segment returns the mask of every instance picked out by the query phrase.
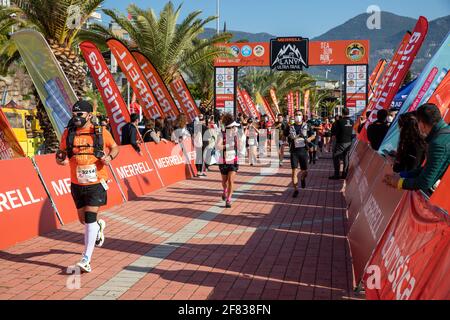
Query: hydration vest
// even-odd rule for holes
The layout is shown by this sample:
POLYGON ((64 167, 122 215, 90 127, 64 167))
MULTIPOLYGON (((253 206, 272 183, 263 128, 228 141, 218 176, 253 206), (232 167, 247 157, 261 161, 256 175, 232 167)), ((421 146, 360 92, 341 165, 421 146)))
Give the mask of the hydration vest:
POLYGON ((77 134, 77 128, 69 122, 68 130, 68 134, 66 140, 66 149, 67 155, 69 159, 77 155, 93 155, 100 160, 105 154, 103 148, 104 144, 103 135, 103 126, 98 124, 94 124, 94 133, 81 133, 77 134), (94 141, 93 145, 85 144, 87 145, 74 145, 75 136, 86 135, 93 136, 93 141, 94 141), (91 148, 94 147, 94 153, 74 153, 73 148, 91 148))

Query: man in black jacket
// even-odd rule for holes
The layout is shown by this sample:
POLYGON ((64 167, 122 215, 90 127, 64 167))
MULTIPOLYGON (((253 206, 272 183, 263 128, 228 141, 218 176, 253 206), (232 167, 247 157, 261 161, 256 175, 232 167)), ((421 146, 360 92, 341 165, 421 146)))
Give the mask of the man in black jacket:
POLYGON ((122 132, 121 145, 132 145, 132 146, 138 153, 142 152, 138 144, 138 135, 139 137, 138 131, 139 115, 137 114, 132 114, 131 113, 130 118, 131 121, 124 126, 123 125, 122 132))
POLYGON ((382 109, 377 112, 377 121, 369 125, 367 129, 367 136, 372 148, 376 151, 378 151, 389 129, 389 125, 387 121, 388 114, 387 110, 382 109))
POLYGON ((347 176, 349 164, 349 156, 352 143, 354 121, 349 116, 350 113, 348 108, 344 108, 342 114, 343 112, 343 117, 336 121, 332 128, 332 139, 334 143, 333 156, 334 169, 335 173, 333 176, 329 177, 329 179, 334 180, 345 179, 347 176), (340 176, 340 161, 342 158, 344 166, 342 176, 340 176))

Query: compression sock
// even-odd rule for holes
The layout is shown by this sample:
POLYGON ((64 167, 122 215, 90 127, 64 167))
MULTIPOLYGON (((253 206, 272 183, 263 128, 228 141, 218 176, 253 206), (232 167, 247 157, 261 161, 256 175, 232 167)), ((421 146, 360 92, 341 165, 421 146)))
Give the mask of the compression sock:
POLYGON ((96 220, 96 218, 97 214, 92 212, 86 212, 85 215, 85 250, 84 255, 89 261, 91 260, 97 237, 97 235, 100 229, 100 227, 96 220))

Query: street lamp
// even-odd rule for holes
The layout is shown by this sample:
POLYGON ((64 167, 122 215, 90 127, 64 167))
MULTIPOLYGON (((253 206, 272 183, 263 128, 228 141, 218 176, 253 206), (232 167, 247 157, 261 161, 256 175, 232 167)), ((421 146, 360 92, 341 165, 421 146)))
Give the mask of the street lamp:
POLYGON ((219 36, 220 32, 220 0, 217 0, 217 9, 216 13, 217 17, 217 33, 219 36))
POLYGON ((326 78, 328 81, 328 73, 333 71, 329 70, 331 69, 327 69, 326 72, 326 78))

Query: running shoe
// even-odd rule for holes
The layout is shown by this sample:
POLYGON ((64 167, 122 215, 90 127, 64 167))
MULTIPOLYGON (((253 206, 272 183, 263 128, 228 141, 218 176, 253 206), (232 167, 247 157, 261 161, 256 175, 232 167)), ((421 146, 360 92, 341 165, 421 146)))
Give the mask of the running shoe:
POLYGON ((293 198, 297 198, 299 194, 299 191, 296 189, 293 194, 293 198))
POLYGON ((96 241, 95 245, 98 247, 102 247, 105 239, 104 232, 106 226, 106 222, 104 220, 100 219, 99 219, 97 223, 98 223, 100 228, 98 232, 96 241))
POLYGON ((304 190, 306 187, 306 177, 302 177, 301 180, 301 186, 304 190))
POLYGON ((231 201, 226 201, 226 206, 224 207, 228 208, 231 208, 231 201))
POLYGON ((80 262, 77 263, 77 266, 82 270, 85 272, 90 273, 92 271, 91 268, 89 260, 84 256, 83 257, 80 262))

